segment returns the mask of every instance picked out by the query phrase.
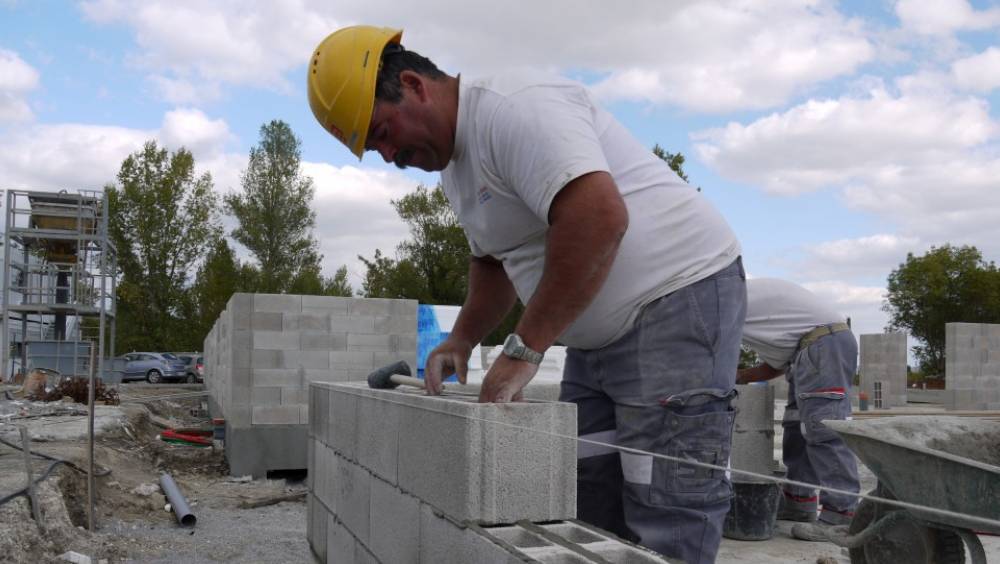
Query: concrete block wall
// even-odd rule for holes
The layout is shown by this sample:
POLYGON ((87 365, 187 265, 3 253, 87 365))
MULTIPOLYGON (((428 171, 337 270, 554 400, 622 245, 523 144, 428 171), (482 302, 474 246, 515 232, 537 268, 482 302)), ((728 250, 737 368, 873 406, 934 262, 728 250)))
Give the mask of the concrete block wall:
POLYGON ((945 386, 948 400, 946 407, 959 410, 975 410, 996 409, 1000 404, 1000 324, 947 323, 946 328, 946 363, 945 386))
MULTIPOLYGON (((774 456, 774 439, 775 435, 774 418, 774 387, 767 385, 737 385, 738 396, 733 405, 737 412, 734 424, 730 464, 732 468, 770 476, 776 467, 774 456)), ((763 480, 733 473, 732 482, 759 483, 763 480)))
POLYGON ((376 368, 402 359, 414 366, 416 359, 416 301, 314 296, 235 293, 205 340, 206 382, 211 394, 214 416, 226 418, 227 434, 227 457, 233 475, 252 474, 260 477, 269 470, 305 468, 307 463, 308 386, 311 381, 362 381, 376 368))
POLYGON ((883 407, 905 406, 907 402, 907 338, 905 333, 897 332, 881 334, 864 334, 860 336, 860 388, 869 396, 870 406, 874 401, 874 381, 882 382, 883 407))
POLYGON ((337 563, 363 562, 455 564, 473 562, 505 564, 528 561, 553 562, 665 562, 659 557, 574 521, 576 501, 576 441, 551 435, 576 436, 575 405, 551 402, 530 402, 500 405, 476 403, 473 396, 427 397, 417 390, 372 390, 363 384, 317 382, 310 385, 310 423, 308 541, 320 562, 337 563))

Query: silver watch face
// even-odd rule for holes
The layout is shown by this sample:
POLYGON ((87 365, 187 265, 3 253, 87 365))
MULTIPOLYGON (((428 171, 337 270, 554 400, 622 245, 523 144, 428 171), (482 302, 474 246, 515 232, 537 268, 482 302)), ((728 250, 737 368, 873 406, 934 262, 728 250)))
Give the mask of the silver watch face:
POLYGON ((524 360, 535 364, 539 364, 543 355, 528 348, 517 334, 510 334, 504 342, 503 351, 508 357, 520 360, 524 360))

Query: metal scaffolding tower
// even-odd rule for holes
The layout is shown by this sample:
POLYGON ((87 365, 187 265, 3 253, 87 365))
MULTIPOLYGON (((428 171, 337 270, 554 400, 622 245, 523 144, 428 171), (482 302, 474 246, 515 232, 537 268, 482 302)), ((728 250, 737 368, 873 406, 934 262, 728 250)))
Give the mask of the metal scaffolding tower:
POLYGON ((71 375, 84 376, 89 372, 89 357, 86 350, 92 342, 97 346, 98 374, 104 375, 104 358, 114 356, 115 315, 116 307, 115 293, 117 261, 115 248, 109 237, 108 225, 109 211, 106 194, 98 191, 54 192, 8 190, 6 194, 3 271, 3 327, 0 380, 12 378, 17 372, 30 368, 29 351, 33 343, 40 356, 73 355, 69 363, 54 361, 64 374, 70 366, 71 375), (111 324, 109 346, 105 346, 107 321, 111 324))

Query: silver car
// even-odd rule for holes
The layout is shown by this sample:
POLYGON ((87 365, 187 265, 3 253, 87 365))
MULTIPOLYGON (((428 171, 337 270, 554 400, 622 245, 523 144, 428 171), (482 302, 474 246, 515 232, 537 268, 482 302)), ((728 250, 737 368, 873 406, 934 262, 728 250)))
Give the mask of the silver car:
POLYGON ((168 380, 178 380, 186 378, 187 372, 186 364, 171 353, 137 352, 132 352, 122 356, 127 362, 123 372, 122 381, 139 380, 144 379, 150 383, 158 383, 168 380))

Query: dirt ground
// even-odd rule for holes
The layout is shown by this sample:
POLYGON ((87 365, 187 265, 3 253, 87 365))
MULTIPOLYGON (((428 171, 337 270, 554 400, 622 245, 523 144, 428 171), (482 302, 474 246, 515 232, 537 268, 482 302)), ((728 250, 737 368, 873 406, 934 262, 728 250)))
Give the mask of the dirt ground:
MULTIPOLYGON (((0 562, 50 563, 63 562, 58 556, 69 550, 93 557, 93 562, 194 563, 236 562, 243 563, 313 563, 306 539, 305 483, 302 476, 265 480, 242 481, 231 478, 221 450, 174 445, 156 439, 165 426, 177 428, 206 426, 208 416, 200 411, 204 397, 192 396, 201 386, 130 384, 120 386, 121 406, 100 408, 103 429, 94 445, 97 469, 112 469, 108 475, 96 478, 96 533, 87 532, 87 476, 61 463, 37 490, 43 517, 41 527, 33 520, 27 497, 21 496, 0 507, 0 562), (173 513, 165 510, 166 501, 157 484, 162 472, 170 473, 187 499, 198 522, 192 529, 179 526, 173 513), (249 507, 285 496, 293 500, 258 507, 249 507), (188 397, 162 397, 184 394, 188 397)), ((83 406, 63 407, 64 415, 32 416, 34 412, 52 412, 39 405, 22 402, 17 413, 4 418, 0 439, 21 444, 15 424, 26 425, 33 440, 32 451, 71 461, 86 469, 86 417, 78 414, 83 406)), ((24 487, 24 454, 0 443, 0 496, 24 487)), ((35 477, 44 472, 51 462, 33 457, 32 466, 35 477)))

